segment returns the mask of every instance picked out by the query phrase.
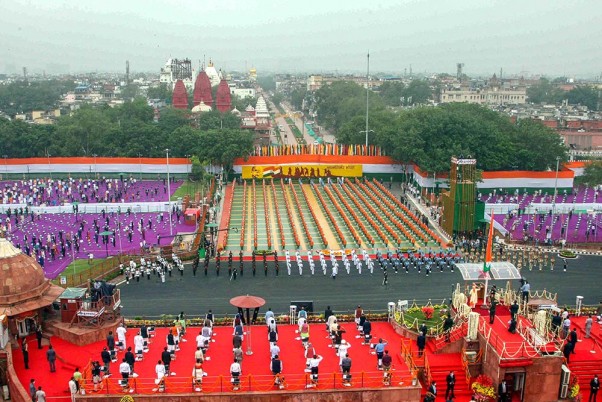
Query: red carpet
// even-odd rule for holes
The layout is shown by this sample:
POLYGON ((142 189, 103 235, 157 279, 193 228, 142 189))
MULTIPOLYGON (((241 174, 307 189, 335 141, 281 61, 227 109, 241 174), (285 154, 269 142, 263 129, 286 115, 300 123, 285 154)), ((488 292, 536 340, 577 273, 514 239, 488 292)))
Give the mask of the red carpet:
MULTIPOLYGON (((36 379, 36 384, 42 386, 50 397, 67 396, 68 382, 76 366, 85 367, 91 359, 100 360, 100 354, 105 342, 100 342, 83 347, 79 347, 53 337, 52 342, 58 354, 65 361, 57 361, 57 373, 50 373, 45 357, 47 346, 39 352, 34 341, 30 341, 30 370, 24 370, 21 350, 14 352, 14 366, 23 385, 27 386, 31 377, 36 379)), ((270 371, 269 345, 266 326, 252 326, 252 357, 245 354, 242 364, 243 374, 241 391, 263 391, 275 389, 270 371)), ((232 327, 215 327, 215 336, 207 354, 209 358, 202 367, 208 375, 203 382, 203 392, 230 391, 229 368, 232 361, 232 327)), ((361 344, 360 339, 354 338, 358 334, 354 323, 343 323, 347 332, 344 337, 353 346, 348 350, 353 363, 351 372, 353 376, 352 387, 382 387, 382 371, 376 371, 377 361, 370 348, 361 344)), ((287 386, 289 390, 305 389, 306 381, 304 350, 293 325, 280 325, 279 330, 279 342, 287 386)), ((167 392, 192 392, 191 376, 194 363, 195 339, 201 328, 192 327, 187 329, 186 342, 181 342, 181 350, 177 352, 177 359, 171 364, 171 371, 177 374, 166 379, 167 392)), ((339 360, 326 337, 324 324, 310 325, 310 339, 318 354, 325 358, 320 365, 320 381, 318 389, 343 388, 338 364, 339 360)), ((129 380, 136 393, 151 393, 155 387, 155 367, 165 344, 166 328, 158 328, 156 337, 151 339, 150 352, 144 355, 144 361, 135 363, 135 371, 139 377, 129 380)), ((392 384, 397 386, 400 382, 411 383, 409 371, 400 356, 401 339, 387 322, 373 323, 373 334, 376 341, 379 336, 389 341, 388 349, 393 356, 394 371, 392 384)), ((121 387, 117 384, 118 374, 118 363, 112 363, 111 371, 114 375, 104 382, 102 392, 121 393, 121 387)), ((127 346, 132 346, 136 328, 128 329, 127 346)), ((243 351, 247 351, 248 334, 243 341, 243 351)), ((86 384, 88 393, 92 390, 92 384, 86 384)), ((117 355, 120 363, 123 352, 117 355)))

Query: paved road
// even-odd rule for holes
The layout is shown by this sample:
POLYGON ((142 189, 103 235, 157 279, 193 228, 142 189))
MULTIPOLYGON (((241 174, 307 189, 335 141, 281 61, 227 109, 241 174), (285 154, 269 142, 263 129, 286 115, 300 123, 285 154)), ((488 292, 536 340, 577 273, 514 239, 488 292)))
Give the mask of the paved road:
MULTIPOLYGON (((246 262, 244 276, 232 282, 227 276, 227 264, 222 260, 220 277, 216 277, 214 265, 210 264, 210 274, 205 278, 202 268, 193 276, 190 267, 186 267, 183 278, 176 273, 163 284, 154 277, 120 286, 125 316, 157 316, 163 314, 176 314, 183 310, 190 316, 204 314, 209 308, 218 314, 233 313, 233 309, 229 304, 229 298, 243 294, 252 294, 264 297, 267 302, 266 308, 271 306, 274 311, 286 313, 291 300, 314 300, 315 311, 323 311, 328 303, 337 311, 351 310, 358 303, 368 310, 385 310, 388 302, 401 299, 416 300, 424 303, 430 298, 435 302, 449 299, 453 286, 457 283, 464 283, 459 272, 433 272, 430 277, 414 272, 389 275, 389 286, 383 287, 381 270, 371 275, 364 271, 361 276, 356 273, 348 276, 343 268, 335 280, 323 275, 321 269, 312 277, 305 263, 304 275, 300 276, 294 263, 292 276, 287 276, 284 262, 280 261, 280 275, 275 277, 273 263, 268 264, 269 276, 264 276, 262 263, 258 260, 256 277, 251 276, 251 264, 246 262)), ((584 296, 584 304, 589 305, 597 304, 602 298, 599 281, 602 257, 581 256, 576 260, 569 262, 568 272, 563 272, 561 262, 557 258, 555 271, 527 271, 522 274, 532 283, 532 290, 545 289, 559 293, 558 304, 574 306, 577 295, 584 296)), ((497 286, 506 286, 504 281, 497 286)), ((518 286, 517 280, 512 286, 518 286)))

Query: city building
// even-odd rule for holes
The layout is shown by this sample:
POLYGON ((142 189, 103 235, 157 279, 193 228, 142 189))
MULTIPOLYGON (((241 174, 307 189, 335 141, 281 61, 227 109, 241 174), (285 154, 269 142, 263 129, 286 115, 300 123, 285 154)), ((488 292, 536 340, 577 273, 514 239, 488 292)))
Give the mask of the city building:
POLYGON ((526 86, 519 83, 519 85, 510 85, 513 83, 499 80, 494 73, 492 78, 482 86, 477 86, 462 82, 448 85, 441 90, 440 103, 449 103, 460 102, 487 105, 510 104, 522 104, 526 103, 526 86))

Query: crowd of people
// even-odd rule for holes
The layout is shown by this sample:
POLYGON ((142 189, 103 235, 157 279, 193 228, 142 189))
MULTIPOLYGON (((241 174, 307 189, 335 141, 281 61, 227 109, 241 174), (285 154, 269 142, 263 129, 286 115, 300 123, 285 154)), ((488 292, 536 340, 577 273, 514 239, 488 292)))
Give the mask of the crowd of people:
MULTIPOLYGON (((0 182, 0 204, 8 205, 12 204, 32 206, 54 206, 77 202, 86 203, 115 203, 161 201, 165 200, 167 196, 167 186, 166 179, 154 181, 144 181, 138 180, 133 177, 116 179, 112 179, 104 177, 97 179, 83 178, 50 178, 28 179, 0 182)), ((177 180, 173 179, 172 190, 176 189, 178 185, 177 180)))

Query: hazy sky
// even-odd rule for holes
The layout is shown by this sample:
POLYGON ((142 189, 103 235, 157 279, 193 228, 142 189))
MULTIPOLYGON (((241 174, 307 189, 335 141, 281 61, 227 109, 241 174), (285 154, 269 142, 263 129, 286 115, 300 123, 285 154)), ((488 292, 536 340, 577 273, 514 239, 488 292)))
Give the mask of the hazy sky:
POLYGON ((489 74, 503 69, 507 74, 597 76, 602 72, 602 0, 426 0, 277 0, 93 0, 0 0, 0 72, 20 72, 23 65, 33 72, 51 72, 124 71, 125 60, 129 60, 132 71, 158 71, 169 57, 189 58, 196 61, 211 57, 219 69, 238 70, 253 66, 260 72, 290 72, 365 71, 366 53, 370 50, 371 70, 400 74, 411 65, 414 72, 455 72, 456 62, 464 62, 466 74, 489 74))

